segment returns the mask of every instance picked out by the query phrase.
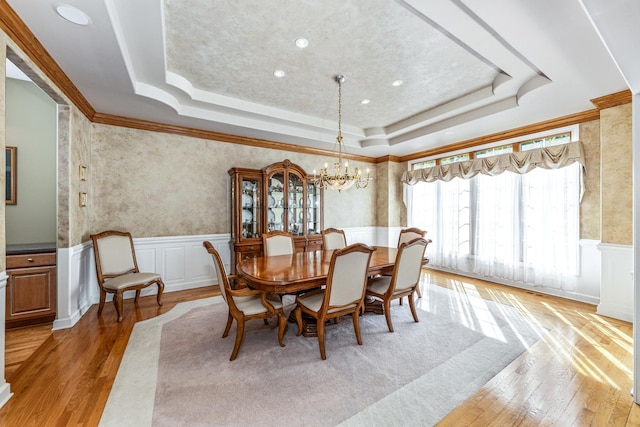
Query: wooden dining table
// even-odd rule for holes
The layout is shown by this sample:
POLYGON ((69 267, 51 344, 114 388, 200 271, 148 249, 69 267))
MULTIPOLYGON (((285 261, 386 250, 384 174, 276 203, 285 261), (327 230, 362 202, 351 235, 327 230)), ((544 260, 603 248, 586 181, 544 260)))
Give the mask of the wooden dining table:
MULTIPOLYGON (((289 255, 248 258, 239 262, 236 267, 236 272, 246 283, 251 288, 282 295, 287 294, 294 294, 320 287, 326 283, 333 250, 322 250, 320 251, 301 252, 289 255)), ((368 272, 369 276, 391 272, 395 263, 398 248, 392 247, 375 246, 370 262, 368 272)), ((303 319, 303 336, 316 336, 315 319, 303 319)), ((382 304, 370 300, 365 306, 365 310, 383 314, 382 304)))
MULTIPOLYGON (((290 255, 285 255, 249 258, 243 260, 237 264, 237 274, 243 278, 249 287, 267 292, 279 294, 290 294, 315 288, 324 284, 327 278, 333 250, 322 250, 320 251, 301 252, 290 255)), ((371 276, 388 272, 392 270, 396 259, 397 248, 393 247, 374 246, 374 249, 369 266, 368 273, 371 276)))

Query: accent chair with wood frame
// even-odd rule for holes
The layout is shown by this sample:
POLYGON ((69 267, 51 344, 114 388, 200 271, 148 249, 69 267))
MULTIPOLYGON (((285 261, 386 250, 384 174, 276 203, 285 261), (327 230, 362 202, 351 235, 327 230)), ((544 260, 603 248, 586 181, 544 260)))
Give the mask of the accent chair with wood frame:
POLYGON ((235 361, 243 340, 245 322, 254 319, 264 319, 265 324, 269 324, 266 320, 278 316, 278 340, 281 347, 285 346, 283 339, 286 328, 286 318, 283 311, 283 306, 280 300, 270 297, 264 292, 247 288, 231 289, 230 280, 240 279, 235 275, 227 275, 220 255, 208 241, 204 241, 203 246, 212 257, 221 294, 228 307, 228 317, 226 326, 222 336, 223 338, 227 337, 234 319, 236 320, 236 337, 233 349, 229 361, 235 361))
POLYGON ((419 285, 424 257, 425 250, 430 241, 422 238, 417 238, 410 242, 401 244, 397 253, 392 275, 390 276, 379 276, 369 279, 366 291, 366 295, 383 301, 384 312, 389 331, 394 333, 391 317, 391 301, 395 299, 401 299, 405 296, 408 296, 411 312, 415 322, 419 322, 417 314, 413 295, 419 285))
POLYGON ((322 236, 323 240, 323 250, 330 250, 341 249, 347 246, 346 239, 344 231, 339 229, 333 228, 328 228, 321 231, 322 236))
POLYGON ((290 233, 276 230, 262 234, 264 255, 268 256, 289 255, 294 253, 294 242, 293 237, 290 233))
POLYGON ((103 311, 107 293, 113 294, 113 301, 117 314, 117 321, 121 322, 123 318, 123 292, 134 290, 135 294, 134 303, 137 303, 142 289, 154 284, 158 286, 157 299, 158 305, 162 305, 161 299, 164 288, 164 284, 159 273, 139 272, 131 233, 113 230, 109 230, 100 233, 91 235, 94 250, 97 278, 100 289, 100 297, 98 315, 103 311))
POLYGON ((295 316, 298 327, 298 337, 302 332, 302 313, 306 314, 317 319, 317 334, 321 358, 325 361, 326 357, 324 334, 325 321, 332 318, 337 320, 340 316, 351 314, 357 343, 362 345, 359 323, 359 316, 362 309, 368 275, 367 273, 372 253, 375 249, 364 244, 358 243, 333 251, 331 259, 325 289, 319 289, 297 296, 296 301, 295 316))

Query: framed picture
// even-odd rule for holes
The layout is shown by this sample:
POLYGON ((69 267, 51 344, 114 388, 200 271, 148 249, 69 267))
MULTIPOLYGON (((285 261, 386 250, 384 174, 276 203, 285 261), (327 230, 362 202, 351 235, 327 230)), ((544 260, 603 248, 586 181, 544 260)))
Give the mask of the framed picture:
POLYGON ((86 207, 87 205, 87 193, 85 192, 80 192, 79 195, 79 206, 82 207, 86 207))
POLYGON ((86 181, 87 179, 87 167, 83 165, 80 165, 79 168, 79 179, 82 181, 86 181))
POLYGON ((6 146, 6 192, 5 203, 8 205, 17 205, 17 147, 12 147, 6 146))

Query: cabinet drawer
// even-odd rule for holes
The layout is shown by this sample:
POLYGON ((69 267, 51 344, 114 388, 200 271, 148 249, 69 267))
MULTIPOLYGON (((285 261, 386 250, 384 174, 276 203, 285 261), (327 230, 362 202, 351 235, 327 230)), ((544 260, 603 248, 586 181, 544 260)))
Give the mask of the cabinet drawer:
POLYGON ((322 240, 309 240, 307 244, 307 250, 308 252, 321 250, 322 248, 323 243, 322 240))
POLYGON ((45 254, 32 254, 10 255, 6 255, 6 269, 34 267, 56 265, 56 253, 47 253, 45 254))

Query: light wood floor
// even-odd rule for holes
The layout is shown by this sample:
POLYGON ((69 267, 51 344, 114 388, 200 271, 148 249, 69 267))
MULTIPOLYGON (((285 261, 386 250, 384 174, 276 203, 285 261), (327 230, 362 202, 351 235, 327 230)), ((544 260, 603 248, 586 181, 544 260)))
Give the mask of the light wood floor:
MULTIPOLYGON (((596 315, 594 306, 425 269, 423 281, 516 307, 524 316, 548 329, 549 333, 490 381, 475 395, 442 420, 441 426, 640 426, 640 411, 630 395, 632 383, 632 324, 596 315)), ((164 294, 164 307, 157 307, 154 297, 141 298, 138 308, 134 307, 132 300, 125 301, 125 317, 122 323, 115 323, 115 310, 111 304, 106 306, 102 318, 97 318, 95 305, 72 329, 51 332, 49 326, 10 331, 6 333, 6 376, 14 395, 0 411, 0 426, 96 426, 99 421, 134 323, 167 312, 178 302, 217 295, 217 287, 164 294)))

